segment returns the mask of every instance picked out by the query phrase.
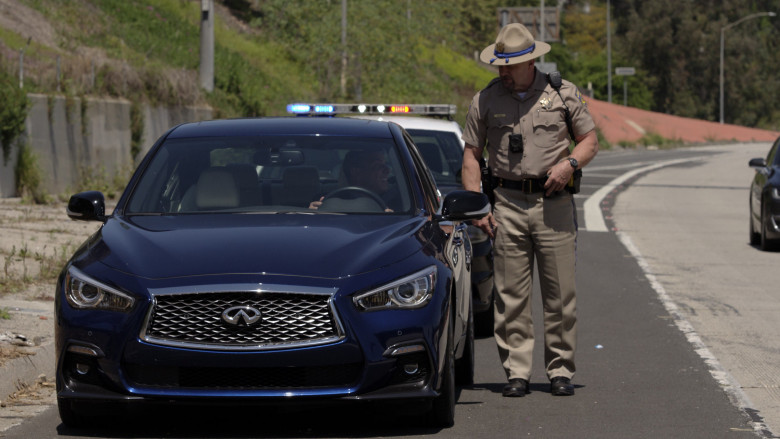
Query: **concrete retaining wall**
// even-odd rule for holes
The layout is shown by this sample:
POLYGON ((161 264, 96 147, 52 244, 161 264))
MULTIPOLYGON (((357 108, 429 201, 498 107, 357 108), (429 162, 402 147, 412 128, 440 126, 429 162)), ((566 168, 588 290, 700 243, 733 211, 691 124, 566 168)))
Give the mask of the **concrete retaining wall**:
MULTIPOLYGON (((44 180, 44 191, 54 195, 70 195, 85 172, 111 181, 117 173, 128 178, 135 165, 131 156, 131 101, 119 99, 86 99, 30 94, 31 108, 27 118, 25 133, 18 139, 12 150, 8 162, 0 163, 0 197, 16 197, 14 170, 20 145, 27 141, 35 155, 44 180)), ((158 138, 170 128, 180 123, 211 119, 213 113, 209 107, 177 107, 173 108, 142 106, 144 126, 141 139, 141 152, 136 159, 140 160, 158 138)))

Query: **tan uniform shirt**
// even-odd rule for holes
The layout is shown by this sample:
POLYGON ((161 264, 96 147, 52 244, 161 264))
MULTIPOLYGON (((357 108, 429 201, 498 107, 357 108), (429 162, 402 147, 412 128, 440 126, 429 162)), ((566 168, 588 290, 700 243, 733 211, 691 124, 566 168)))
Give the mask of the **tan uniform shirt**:
MULTIPOLYGON (((489 155, 489 165, 494 176, 514 180, 543 177, 552 166, 569 155, 570 140, 565 120, 564 106, 557 92, 549 85, 546 75, 537 70, 535 78, 524 97, 505 89, 498 78, 474 96, 470 106, 462 139, 468 144, 479 147, 487 146, 489 155), (509 138, 510 134, 522 134, 524 149, 523 154, 509 151, 509 138)), ((571 113, 574 136, 580 136, 594 129, 595 125, 581 94, 571 82, 564 80, 559 91, 571 113)))

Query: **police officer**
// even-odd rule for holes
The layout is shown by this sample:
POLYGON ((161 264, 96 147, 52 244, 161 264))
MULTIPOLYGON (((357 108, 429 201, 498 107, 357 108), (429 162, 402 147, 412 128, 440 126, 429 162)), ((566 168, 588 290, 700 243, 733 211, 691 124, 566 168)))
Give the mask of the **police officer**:
POLYGON ((495 319, 494 332, 500 357, 509 382, 503 389, 503 396, 520 397, 528 393, 534 338, 531 304, 533 266, 537 263, 544 310, 544 359, 552 396, 574 395, 574 387, 571 380, 575 372, 576 320, 575 279, 576 213, 571 184, 575 171, 584 167, 595 157, 598 147, 594 123, 583 98, 572 83, 563 80, 557 91, 546 75, 535 68, 535 59, 551 50, 547 43, 536 41, 523 25, 514 23, 501 28, 495 42, 481 52, 481 62, 498 67, 499 76, 474 96, 468 112, 464 134, 463 183, 465 190, 480 191, 480 159, 487 147, 495 198, 493 213, 474 223, 494 238, 495 319), (569 152, 571 131, 576 146, 569 152), (572 129, 567 128, 567 112, 572 129))

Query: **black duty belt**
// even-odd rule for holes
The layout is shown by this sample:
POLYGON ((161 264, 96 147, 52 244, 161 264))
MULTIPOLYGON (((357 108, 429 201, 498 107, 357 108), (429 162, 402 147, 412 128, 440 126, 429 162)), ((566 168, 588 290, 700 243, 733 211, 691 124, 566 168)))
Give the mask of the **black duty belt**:
POLYGON ((517 180, 510 180, 497 177, 493 177, 493 185, 495 189, 499 187, 521 191, 524 193, 529 194, 541 192, 545 191, 544 186, 547 178, 532 178, 517 180))

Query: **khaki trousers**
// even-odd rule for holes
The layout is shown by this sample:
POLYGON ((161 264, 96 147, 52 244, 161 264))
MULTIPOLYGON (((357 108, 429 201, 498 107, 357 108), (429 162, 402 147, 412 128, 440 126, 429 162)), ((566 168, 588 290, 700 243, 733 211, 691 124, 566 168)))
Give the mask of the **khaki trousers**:
POLYGON ((577 229, 575 205, 571 194, 565 193, 553 198, 544 198, 542 193, 526 194, 516 190, 497 188, 494 214, 498 224, 494 245, 494 279, 497 293, 495 299, 495 337, 500 357, 508 379, 520 378, 528 380, 531 375, 534 334, 531 307, 534 262, 537 261, 544 313, 545 364, 548 378, 561 377, 571 378, 575 371, 574 355, 576 346, 575 253, 577 229))

